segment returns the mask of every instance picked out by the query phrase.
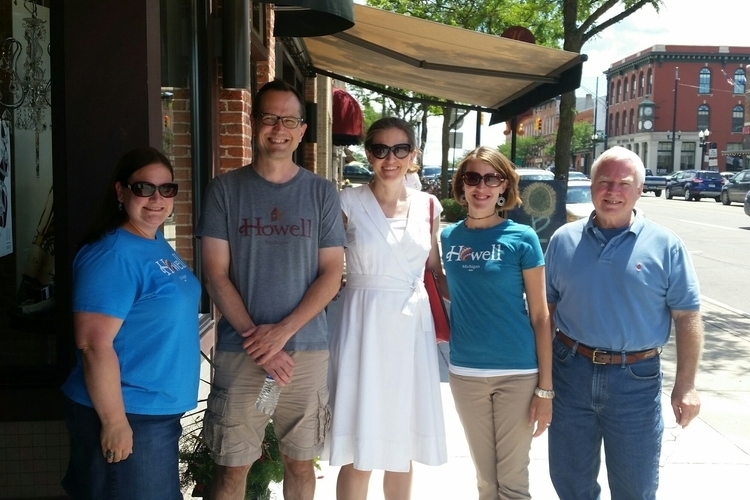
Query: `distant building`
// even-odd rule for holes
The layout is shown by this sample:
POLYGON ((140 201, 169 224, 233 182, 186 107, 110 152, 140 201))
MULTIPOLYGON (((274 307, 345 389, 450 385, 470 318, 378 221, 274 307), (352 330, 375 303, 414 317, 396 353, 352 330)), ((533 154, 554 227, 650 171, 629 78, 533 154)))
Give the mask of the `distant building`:
POLYGON ((608 89, 606 133, 608 147, 619 145, 635 151, 643 160, 645 165, 661 174, 687 169, 740 170, 746 167, 750 153, 750 143, 743 145, 743 135, 750 136, 750 128, 746 122, 746 67, 750 62, 750 47, 659 45, 655 45, 611 64, 606 72, 608 89), (700 133, 707 130, 710 134, 702 142, 700 133))

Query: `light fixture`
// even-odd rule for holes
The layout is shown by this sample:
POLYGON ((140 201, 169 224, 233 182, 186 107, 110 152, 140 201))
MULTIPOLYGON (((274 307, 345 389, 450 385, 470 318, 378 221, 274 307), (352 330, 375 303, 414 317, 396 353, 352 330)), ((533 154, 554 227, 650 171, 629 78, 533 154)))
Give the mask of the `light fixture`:
POLYGON ((2 44, 0 52, 0 88, 8 88, 7 95, 0 94, 0 105, 8 109, 16 109, 16 126, 22 129, 32 130, 39 134, 47 128, 45 121, 45 109, 50 106, 50 93, 51 79, 46 79, 43 64, 43 43, 46 38, 46 21, 38 18, 36 1, 24 1, 24 7, 32 16, 23 19, 24 36, 26 43, 26 58, 23 64, 23 77, 18 65, 23 47, 21 42, 9 36, 2 44))
POLYGON ((708 138, 711 132, 707 129, 699 131, 698 135, 700 143, 701 155, 700 168, 703 169, 703 165, 706 158, 706 149, 709 147, 708 138))

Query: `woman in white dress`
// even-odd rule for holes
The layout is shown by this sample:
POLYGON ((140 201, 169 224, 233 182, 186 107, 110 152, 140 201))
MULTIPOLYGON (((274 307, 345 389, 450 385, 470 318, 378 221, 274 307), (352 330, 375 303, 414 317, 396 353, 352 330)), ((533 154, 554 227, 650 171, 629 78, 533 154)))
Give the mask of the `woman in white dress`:
POLYGON ((422 185, 421 180, 419 174, 420 167, 416 163, 412 163, 409 167, 404 177, 404 183, 407 188, 411 188, 420 191, 422 190, 422 185))
POLYGON ((437 231, 441 206, 434 196, 404 187, 403 179, 416 154, 416 137, 410 125, 402 119, 385 118, 373 123, 366 136, 365 145, 368 159, 374 170, 374 179, 370 184, 341 191, 341 203, 347 225, 347 283, 342 297, 343 301, 330 344, 330 400, 333 412, 330 436, 330 464, 341 466, 337 484, 337 497, 341 500, 366 499, 371 470, 384 470, 383 494, 387 500, 410 498, 413 461, 429 465, 441 465, 447 459, 434 326, 423 281, 425 266, 435 271, 444 281, 437 245, 437 231))

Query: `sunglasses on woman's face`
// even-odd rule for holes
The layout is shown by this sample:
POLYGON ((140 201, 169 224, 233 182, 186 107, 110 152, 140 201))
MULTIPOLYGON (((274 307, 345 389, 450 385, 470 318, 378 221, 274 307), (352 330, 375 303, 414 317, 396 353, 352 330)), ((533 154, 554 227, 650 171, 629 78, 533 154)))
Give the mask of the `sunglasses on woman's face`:
POLYGON ((485 184, 488 187, 497 187, 501 185, 505 178, 496 173, 492 174, 487 174, 483 175, 476 172, 465 172, 462 177, 465 185, 472 186, 478 186, 483 179, 485 184))
POLYGON ((412 152, 412 146, 409 144, 403 143, 405 144, 397 144, 393 146, 389 146, 382 144, 372 144, 369 149, 371 153, 375 158, 382 159, 386 158, 391 151, 397 159, 401 159, 405 158, 412 152))
POLYGON ((126 184, 126 187, 132 191, 135 196, 147 198, 150 197, 158 190, 161 196, 165 198, 174 198, 178 193, 178 183, 167 183, 157 186, 148 182, 136 182, 131 184, 126 184))

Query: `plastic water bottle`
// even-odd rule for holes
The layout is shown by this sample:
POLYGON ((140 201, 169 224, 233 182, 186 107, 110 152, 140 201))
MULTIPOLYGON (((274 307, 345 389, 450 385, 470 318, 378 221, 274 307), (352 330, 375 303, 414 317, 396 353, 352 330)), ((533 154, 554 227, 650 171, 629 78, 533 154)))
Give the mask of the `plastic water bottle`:
POLYGON ((281 390, 281 388, 271 376, 267 375, 259 395, 256 401, 255 406, 256 409, 268 415, 272 415, 274 412, 278 402, 281 390))

